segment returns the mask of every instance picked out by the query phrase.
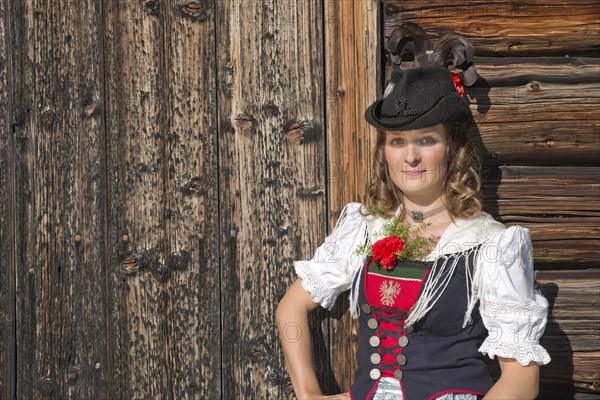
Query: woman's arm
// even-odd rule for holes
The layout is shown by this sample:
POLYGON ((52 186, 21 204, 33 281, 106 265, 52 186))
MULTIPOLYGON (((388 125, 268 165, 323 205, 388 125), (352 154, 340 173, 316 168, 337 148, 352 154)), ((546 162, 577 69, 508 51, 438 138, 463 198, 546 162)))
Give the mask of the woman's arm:
POLYGON ((507 399, 524 400, 532 400, 537 397, 539 390, 539 365, 533 361, 528 366, 523 366, 513 359, 498 357, 501 370, 501 376, 494 386, 488 392, 483 400, 507 399))
POLYGON ((276 310, 276 319, 281 342, 285 357, 286 365, 296 396, 300 399, 313 399, 321 396, 321 390, 318 383, 313 366, 313 353, 308 320, 308 315, 320 306, 313 302, 309 293, 302 287, 301 278, 297 278, 280 301, 276 310))

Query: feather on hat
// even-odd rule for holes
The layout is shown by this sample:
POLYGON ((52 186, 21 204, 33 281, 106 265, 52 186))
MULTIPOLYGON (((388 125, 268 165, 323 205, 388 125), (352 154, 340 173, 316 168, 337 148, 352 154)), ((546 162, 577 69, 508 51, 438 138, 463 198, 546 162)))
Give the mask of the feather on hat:
POLYGON ((407 130, 431 126, 449 120, 469 120, 472 116, 469 106, 457 92, 458 74, 449 70, 450 65, 455 70, 463 71, 463 84, 470 87, 477 79, 477 74, 473 64, 474 46, 458 33, 446 33, 434 45, 421 27, 411 22, 406 22, 392 32, 387 42, 388 58, 394 67, 394 71, 383 96, 368 107, 365 113, 366 120, 377 128, 385 130, 407 130), (402 56, 408 53, 414 54, 415 68, 404 70, 398 69, 402 62, 402 56))

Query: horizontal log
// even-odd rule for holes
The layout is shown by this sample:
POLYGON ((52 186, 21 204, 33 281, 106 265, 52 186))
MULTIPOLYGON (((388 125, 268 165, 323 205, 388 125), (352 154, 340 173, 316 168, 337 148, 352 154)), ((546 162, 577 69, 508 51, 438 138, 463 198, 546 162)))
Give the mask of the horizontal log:
POLYGON ((600 16, 600 9, 596 1, 585 1, 571 0, 567 1, 549 0, 528 3, 511 1, 477 2, 473 1, 456 3, 439 0, 426 1, 384 1, 385 23, 384 32, 386 39, 396 27, 407 21, 414 22, 420 25, 434 38, 451 31, 457 31, 474 44, 478 55, 495 56, 512 56, 585 55, 598 56, 600 48, 597 38, 600 33, 600 26, 597 22, 600 16))
POLYGON ((478 55, 474 57, 473 62, 476 67, 479 79, 484 81, 492 87, 503 86, 519 86, 535 81, 551 83, 576 84, 581 83, 595 83, 599 81, 600 59, 591 57, 483 57, 478 55))
POLYGON ((563 268, 600 265, 600 217, 600 201, 597 196, 600 191, 600 167, 491 166, 484 166, 482 188, 484 199, 484 210, 508 226, 519 224, 530 229, 534 250, 534 256, 537 269, 563 268))

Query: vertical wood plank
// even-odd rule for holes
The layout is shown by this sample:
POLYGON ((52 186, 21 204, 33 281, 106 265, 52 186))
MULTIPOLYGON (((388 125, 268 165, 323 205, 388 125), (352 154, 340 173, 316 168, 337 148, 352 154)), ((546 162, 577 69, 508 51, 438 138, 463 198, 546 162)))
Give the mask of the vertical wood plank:
MULTIPOLYGON (((164 48, 165 82, 163 111, 166 117, 164 129, 166 151, 165 212, 166 241, 170 250, 166 260, 168 285, 163 288, 168 299, 165 316, 168 329, 165 343, 167 347, 166 362, 171 370, 169 378, 172 382, 173 399, 219 398, 221 389, 221 362, 219 254, 219 208, 218 199, 216 102, 214 1, 184 2, 173 0, 164 4, 166 9, 162 16, 164 27, 164 48)), ((166 393, 162 398, 170 398, 166 393)))
POLYGON ((108 178, 110 183, 109 234, 111 270, 111 397, 137 399, 212 398, 220 395, 220 357, 217 178, 216 171, 216 112, 213 2, 126 2, 110 1, 106 9, 105 55, 107 82, 108 178))
POLYGON ((13 124, 12 92, 10 46, 10 27, 12 19, 12 11, 9 3, 0 0, 0 259, 2 263, 0 271, 0 399, 9 399, 15 396, 16 361, 15 330, 15 264, 14 253, 15 217, 14 200, 15 190, 14 186, 15 168, 13 124))
POLYGON ((218 56, 219 130, 219 186, 221 213, 221 264, 223 347, 223 399, 280 399, 289 398, 291 389, 286 371, 275 322, 275 307, 294 277, 292 260, 307 257, 323 238, 325 192, 323 138, 323 91, 322 1, 316 0, 295 0, 281 2, 224 0, 216 2, 218 56))
POLYGON ((108 233, 111 271, 109 284, 111 329, 111 356, 110 387, 111 397, 132 399, 163 398, 171 391, 169 376, 171 371, 166 361, 167 301, 165 286, 167 249, 165 220, 166 140, 163 106, 164 87, 163 30, 160 15, 166 11, 156 3, 110 1, 105 6, 105 60, 107 127, 107 173, 109 185, 108 233))
POLYGON ((100 37, 100 2, 92 0, 60 0, 50 3, 39 0, 11 2, 14 29, 11 47, 14 63, 13 74, 16 151, 16 249, 17 390, 16 397, 20 399, 47 398, 107 398, 107 346, 105 228, 104 144, 103 106, 100 37))
MULTIPOLYGON (((327 116, 327 155, 329 170, 328 190, 330 212, 329 217, 330 226, 334 226, 336 220, 342 207, 349 201, 364 201, 368 178, 371 174, 371 154, 376 140, 376 131, 364 120, 364 112, 370 103, 376 100, 380 67, 377 56, 377 50, 379 35, 379 0, 325 0, 325 39, 327 100, 326 104, 327 116)), ((338 383, 328 389, 332 391, 338 390, 347 391, 354 378, 355 356, 358 338, 358 323, 352 319, 347 311, 348 307, 347 295, 342 295, 334 312, 335 318, 331 319, 331 361, 338 383)))

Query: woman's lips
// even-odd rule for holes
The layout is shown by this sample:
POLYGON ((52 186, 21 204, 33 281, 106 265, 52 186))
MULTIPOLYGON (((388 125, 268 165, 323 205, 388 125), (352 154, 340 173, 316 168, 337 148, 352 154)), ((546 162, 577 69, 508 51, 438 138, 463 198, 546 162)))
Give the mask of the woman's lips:
POLYGON ((403 173, 409 176, 419 176, 425 172, 425 170, 421 170, 423 171, 403 171, 403 173))

